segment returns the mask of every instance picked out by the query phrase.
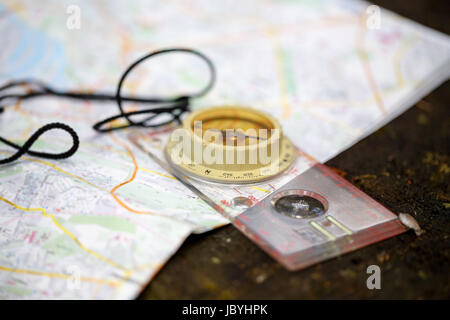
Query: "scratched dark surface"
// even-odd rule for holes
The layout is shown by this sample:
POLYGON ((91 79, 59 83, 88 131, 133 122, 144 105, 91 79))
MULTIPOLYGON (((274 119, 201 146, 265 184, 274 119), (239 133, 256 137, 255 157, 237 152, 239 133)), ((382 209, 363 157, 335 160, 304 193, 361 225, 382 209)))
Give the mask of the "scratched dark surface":
MULTIPOLYGON (((320 299, 351 298, 412 299, 449 298, 450 189, 450 134, 450 82, 447 81, 401 116, 327 163, 347 173, 344 177, 394 212, 407 212, 415 216, 425 233, 418 238, 412 231, 297 272, 287 271, 233 227, 227 226, 202 235, 191 236, 142 293, 140 299, 320 299), (377 264, 381 269, 381 290, 368 290, 366 286, 367 266, 377 264)), ((374 1, 375 3, 430 27, 450 35, 450 1, 374 1)))

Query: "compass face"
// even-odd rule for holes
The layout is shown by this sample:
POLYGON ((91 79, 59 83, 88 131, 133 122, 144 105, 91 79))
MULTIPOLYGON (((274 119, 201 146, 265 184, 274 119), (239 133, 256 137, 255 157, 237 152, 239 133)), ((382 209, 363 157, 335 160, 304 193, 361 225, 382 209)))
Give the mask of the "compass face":
POLYGON ((292 189, 279 192, 271 200, 272 205, 278 213, 293 218, 301 219, 317 217, 324 214, 328 209, 328 201, 323 196, 311 191, 299 189, 292 189))
MULTIPOLYGON (((268 123, 260 122, 255 119, 248 119, 242 118, 237 115, 235 116, 215 117, 213 118, 202 120, 202 130, 196 130, 194 134, 203 136, 208 131, 220 133, 223 137, 222 144, 236 146, 240 144, 240 142, 245 145, 253 144, 257 144, 259 140, 263 141, 269 139, 271 135, 271 129, 275 129, 268 123)), ((220 141, 214 141, 214 143, 220 143, 220 141)))
POLYGON ((240 184, 257 182, 271 178, 280 173, 290 166, 296 158, 297 150, 290 140, 282 134, 278 121, 269 115, 254 109, 234 106, 224 106, 198 110, 190 114, 183 123, 182 129, 176 130, 184 130, 184 138, 189 140, 188 147, 181 148, 179 139, 174 138, 180 133, 173 133, 166 147, 166 156, 172 167, 186 175, 200 179, 222 183, 240 184))
POLYGON ((287 216, 298 218, 307 218, 322 215, 325 211, 324 207, 322 203, 316 199, 308 196, 296 195, 288 195, 279 199, 275 204, 275 208, 278 212, 283 214, 287 216))

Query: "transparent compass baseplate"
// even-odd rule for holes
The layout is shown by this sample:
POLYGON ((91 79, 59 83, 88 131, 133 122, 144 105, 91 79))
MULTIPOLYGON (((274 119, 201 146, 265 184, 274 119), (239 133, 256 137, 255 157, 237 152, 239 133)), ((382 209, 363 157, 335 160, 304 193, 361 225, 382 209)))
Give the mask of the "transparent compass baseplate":
MULTIPOLYGON (((188 184, 193 186, 193 191, 265 251, 289 270, 298 270, 337 256, 394 236, 407 231, 396 215, 326 166, 315 161, 305 153, 298 151, 298 157, 291 167, 272 179, 253 184, 224 184, 205 181, 196 177, 185 177, 188 184)), ((177 172, 176 168, 170 167, 164 153, 164 147, 170 137, 170 132, 164 131, 157 134, 142 134, 132 137, 155 159, 159 159, 161 165, 171 172, 177 172)))

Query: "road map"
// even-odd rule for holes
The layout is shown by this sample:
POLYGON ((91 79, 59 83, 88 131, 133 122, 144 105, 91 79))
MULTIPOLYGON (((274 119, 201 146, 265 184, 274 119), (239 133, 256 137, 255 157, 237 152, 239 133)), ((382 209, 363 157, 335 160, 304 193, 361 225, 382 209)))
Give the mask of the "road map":
MULTIPOLYGON (((0 5, 0 84, 13 79, 32 78, 41 79, 60 89, 114 92, 120 75, 130 63, 152 50, 170 47, 190 47, 205 53, 216 65, 218 78, 215 87, 206 96, 193 101, 193 108, 231 104, 246 105, 266 111, 280 120, 285 134, 304 152, 295 169, 306 170, 308 161, 324 162, 346 149, 407 109, 450 76, 450 41, 448 37, 390 12, 365 2, 349 0, 331 1, 250 0, 242 1, 175 0, 167 1, 2 1, 0 5)), ((57 161, 25 156, 15 163, 0 167, 0 299, 133 299, 139 294, 190 234, 204 232, 229 222, 178 181, 129 140, 129 134, 142 134, 151 140, 152 148, 161 150, 164 146, 162 137, 168 129, 149 130, 129 129, 100 135, 91 128, 94 123, 118 112, 115 103, 93 103, 51 98, 38 98, 8 106, 0 116, 0 135, 21 144, 40 126, 55 121, 67 123, 77 131, 81 140, 80 150, 72 158, 57 161)), ((171 95, 181 90, 194 90, 203 84, 202 72, 185 71, 184 63, 163 59, 150 61, 147 67, 136 71, 125 86, 128 94, 171 95)), ((220 205, 226 206, 232 191, 261 199, 272 192, 273 185, 268 184, 227 190, 223 195, 215 187, 205 191, 220 205)), ((70 138, 62 132, 46 132, 32 149, 59 152, 67 149, 70 138)), ((5 157, 14 151, 0 144, 0 154, 5 157)), ((206 67, 192 63, 193 69, 203 71, 206 67)))

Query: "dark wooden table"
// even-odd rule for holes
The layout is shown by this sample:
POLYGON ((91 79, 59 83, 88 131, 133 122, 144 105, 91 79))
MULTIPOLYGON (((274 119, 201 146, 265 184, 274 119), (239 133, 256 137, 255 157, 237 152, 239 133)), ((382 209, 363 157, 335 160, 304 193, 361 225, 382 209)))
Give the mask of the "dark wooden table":
MULTIPOLYGON (((449 298, 450 261, 449 257, 450 205, 450 167, 449 140, 450 120, 449 113, 450 83, 446 82, 401 116, 326 164, 347 172, 345 177, 365 192, 395 212, 407 212, 413 214, 426 232, 419 238, 411 231, 404 234, 322 263, 298 272, 288 272, 232 226, 227 226, 202 235, 192 235, 143 292, 140 297, 144 299, 276 299, 393 298, 410 299, 449 298), (366 286, 367 266, 377 264, 381 269, 381 290, 368 290, 366 286)), ((450 1, 424 1, 374 1, 375 3, 428 26, 450 34, 450 1)))

